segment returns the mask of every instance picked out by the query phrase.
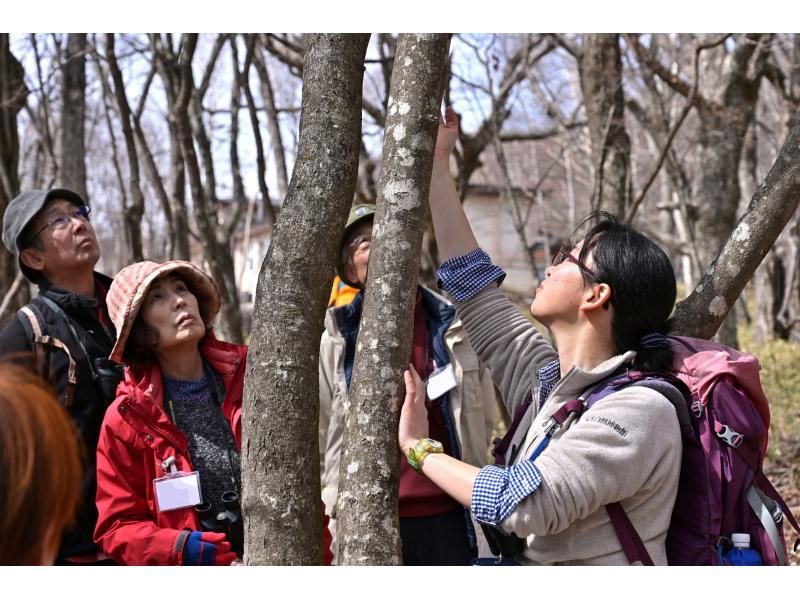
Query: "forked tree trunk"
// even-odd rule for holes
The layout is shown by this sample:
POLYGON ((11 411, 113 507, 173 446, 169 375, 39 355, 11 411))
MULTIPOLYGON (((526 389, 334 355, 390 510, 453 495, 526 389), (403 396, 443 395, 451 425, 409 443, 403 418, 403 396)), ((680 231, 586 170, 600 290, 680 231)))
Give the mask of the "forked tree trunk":
POLYGON ((346 415, 346 428, 343 440, 337 513, 338 562, 347 565, 399 565, 402 561, 398 513, 399 461, 397 425, 404 392, 403 373, 407 366, 412 344, 414 302, 435 142, 437 134, 449 39, 447 34, 405 34, 400 37, 392 75, 384 140, 383 161, 368 269, 369 273, 346 415))
POLYGON ((276 225, 274 237, 260 271, 255 302, 243 408, 242 480, 245 527, 245 563, 255 565, 322 564, 322 516, 318 440, 319 395, 318 380, 319 344, 340 235, 343 230, 355 188, 360 138, 363 68, 369 35, 321 34, 308 37, 305 61, 298 154, 288 193, 276 225))

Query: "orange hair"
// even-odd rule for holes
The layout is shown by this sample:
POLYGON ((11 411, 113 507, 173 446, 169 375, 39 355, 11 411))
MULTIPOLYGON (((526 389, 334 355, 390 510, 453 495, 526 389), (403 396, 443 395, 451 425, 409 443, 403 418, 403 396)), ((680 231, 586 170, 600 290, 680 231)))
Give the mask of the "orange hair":
POLYGON ((0 362, 0 565, 30 565, 41 564, 46 555, 55 555, 64 528, 72 522, 79 499, 82 474, 82 445, 69 415, 57 400, 53 391, 46 383, 32 372, 19 366, 0 362))

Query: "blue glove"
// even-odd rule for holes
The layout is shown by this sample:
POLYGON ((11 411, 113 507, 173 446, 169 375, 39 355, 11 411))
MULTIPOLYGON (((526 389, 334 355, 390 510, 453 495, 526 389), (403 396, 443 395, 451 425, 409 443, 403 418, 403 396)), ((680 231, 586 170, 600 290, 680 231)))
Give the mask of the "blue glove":
POLYGON ((191 532, 184 546, 184 556, 183 561, 184 565, 230 565, 236 558, 236 554, 231 551, 231 546, 229 542, 225 541, 226 537, 224 533, 201 532, 191 532))

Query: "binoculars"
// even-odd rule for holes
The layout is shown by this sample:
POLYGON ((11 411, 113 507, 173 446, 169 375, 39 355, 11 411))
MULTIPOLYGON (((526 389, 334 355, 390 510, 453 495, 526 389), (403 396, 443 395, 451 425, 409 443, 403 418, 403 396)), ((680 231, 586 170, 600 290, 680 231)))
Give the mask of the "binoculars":
POLYGON ((241 558, 243 554, 243 522, 240 509, 239 494, 235 491, 227 491, 222 494, 223 511, 214 512, 210 501, 204 501, 195 508, 200 520, 202 531, 225 533, 233 551, 241 558))
POLYGON ((103 357, 98 357, 93 360, 94 370, 93 375, 95 380, 98 385, 107 404, 110 404, 115 398, 117 386, 123 377, 124 370, 123 366, 103 357))

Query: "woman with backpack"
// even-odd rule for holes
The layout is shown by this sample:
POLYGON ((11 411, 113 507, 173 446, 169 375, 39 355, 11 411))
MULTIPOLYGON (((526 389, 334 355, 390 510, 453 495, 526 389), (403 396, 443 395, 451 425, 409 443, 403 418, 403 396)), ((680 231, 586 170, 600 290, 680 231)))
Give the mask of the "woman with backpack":
MULTIPOLYGON (((243 535, 239 499, 241 492, 240 458, 242 401, 247 347, 217 340, 210 326, 221 306, 220 290, 208 274, 187 261, 170 261, 160 264, 146 260, 124 268, 114 279, 107 296, 109 313, 118 333, 110 358, 127 366, 115 400, 107 411, 100 432, 97 456, 97 495, 98 521, 94 538, 104 551, 122 564, 185 565, 230 565, 242 552, 243 535)), ((327 519, 324 515, 325 564, 332 560, 327 519)))
POLYGON ((665 395, 648 386, 628 385, 606 395, 583 414, 583 400, 629 369, 653 373, 669 368, 673 357, 665 336, 676 295, 675 275, 666 253, 643 235, 603 213, 586 220, 591 229, 573 245, 557 252, 531 304, 531 315, 550 331, 554 346, 497 289, 505 274, 480 250, 461 206, 449 170, 449 156, 459 133, 456 115, 448 108, 445 122, 440 123, 431 182, 430 202, 438 248, 444 261, 438 272, 440 286, 451 295, 474 349, 488 367, 514 421, 499 449, 502 466, 473 467, 441 453, 436 442, 426 438, 425 386, 413 368, 405 376, 407 394, 400 418, 399 443, 412 465, 471 510, 476 519, 490 529, 489 541, 502 546, 502 554, 522 563, 559 564, 626 564, 633 560, 622 547, 607 505, 618 505, 635 528, 653 562, 666 565, 665 540, 678 487, 682 450, 680 428, 675 408, 665 395))

